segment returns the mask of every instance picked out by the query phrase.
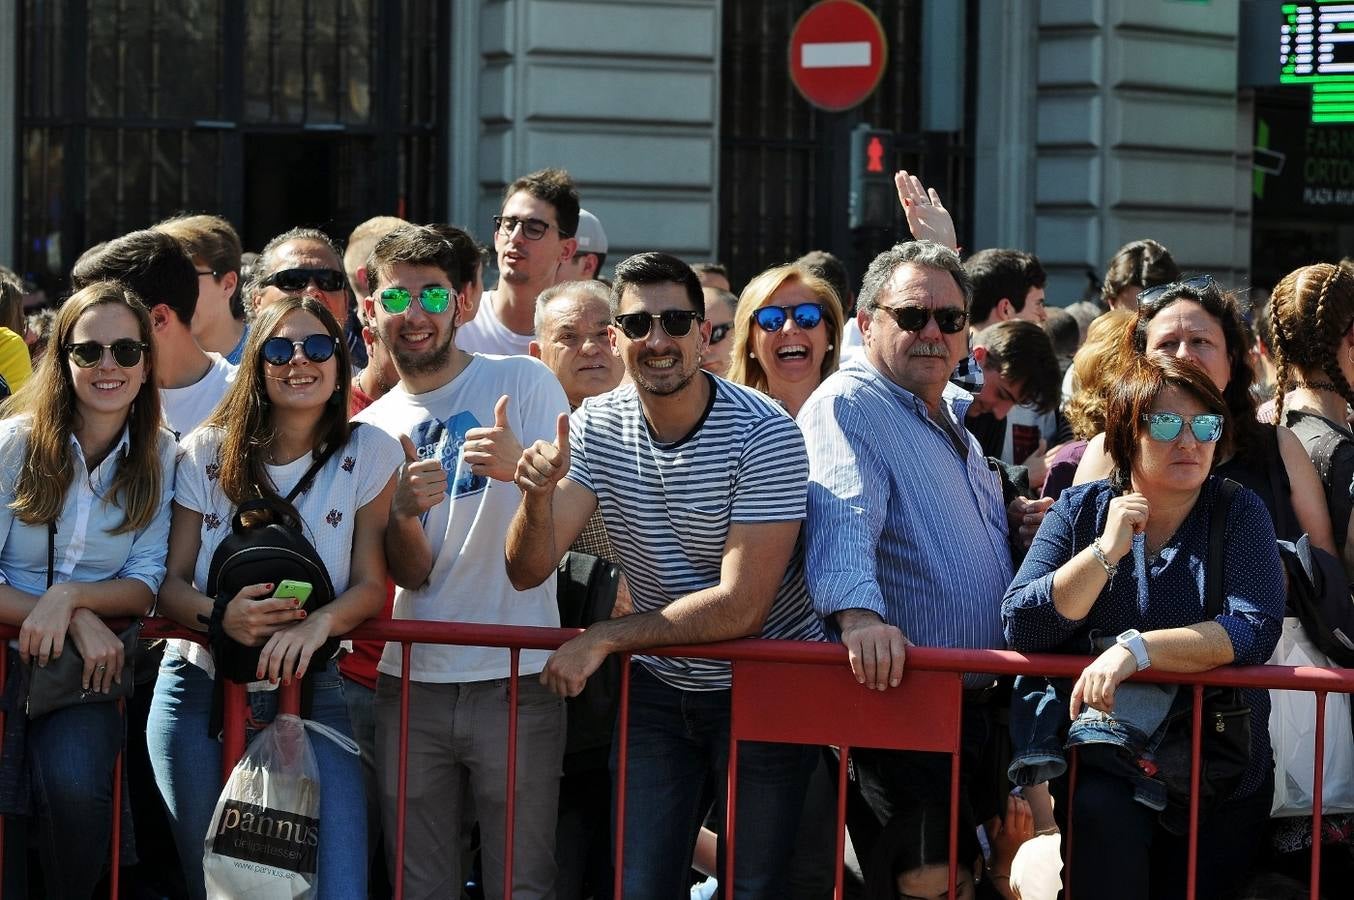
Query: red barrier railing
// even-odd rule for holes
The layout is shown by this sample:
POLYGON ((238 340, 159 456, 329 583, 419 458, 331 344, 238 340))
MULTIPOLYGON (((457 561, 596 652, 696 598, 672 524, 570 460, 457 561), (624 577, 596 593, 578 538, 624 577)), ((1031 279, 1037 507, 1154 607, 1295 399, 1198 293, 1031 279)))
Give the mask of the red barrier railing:
MULTIPOLYGON (((835 644, 755 640, 647 650, 646 655, 708 658, 732 661, 729 780, 725 832, 728 848, 725 877, 732 886, 738 740, 760 740, 835 745, 843 750, 838 782, 836 896, 841 897, 846 762, 852 746, 949 752, 958 761, 960 675, 973 672, 1076 677, 1089 662, 1089 658, 992 650, 953 650, 910 646, 906 674, 899 687, 885 692, 867 691, 848 674, 844 647, 835 644), (768 698, 794 697, 795 716, 778 719, 768 698)), ((1132 676, 1134 680, 1193 686, 1194 705, 1188 882, 1187 897, 1194 898, 1197 872, 1198 790, 1203 688, 1212 685, 1314 692, 1316 700, 1311 897, 1319 898, 1324 747, 1326 694, 1354 692, 1354 669, 1273 666, 1223 667, 1190 676, 1150 669, 1132 676)), ((350 633, 352 638, 400 643, 402 667, 396 836, 395 897, 403 898, 410 681, 408 675, 413 643, 505 648, 516 673, 521 650, 553 650, 580 631, 568 629, 397 620, 367 623, 350 633)), ((504 890, 512 891, 518 693, 516 680, 510 679, 504 863, 504 890)), ((627 656, 622 666, 616 804, 616 835, 624 836, 630 669, 627 656)), ((223 767, 227 775, 244 751, 244 687, 233 685, 228 695, 226 726, 223 767)), ((164 619, 147 619, 142 632, 144 638, 181 637, 201 641, 203 636, 164 619)), ((115 793, 111 896, 117 897, 119 805, 115 793)), ((950 891, 955 885, 957 816, 951 814, 950 891)), ((617 898, 621 895, 625 843, 619 839, 615 849, 617 898)), ((958 803, 958 764, 952 766, 951 803, 958 803)), ((3 687, 7 642, 0 642, 0 692, 3 687)), ((17 628, 0 625, 0 640, 17 636, 17 628)), ((284 709, 295 710, 294 698, 281 700, 284 709)), ((1073 833, 1069 828, 1067 852, 1071 854, 1073 833)), ((1075 787, 1076 756, 1070 774, 1075 787)))

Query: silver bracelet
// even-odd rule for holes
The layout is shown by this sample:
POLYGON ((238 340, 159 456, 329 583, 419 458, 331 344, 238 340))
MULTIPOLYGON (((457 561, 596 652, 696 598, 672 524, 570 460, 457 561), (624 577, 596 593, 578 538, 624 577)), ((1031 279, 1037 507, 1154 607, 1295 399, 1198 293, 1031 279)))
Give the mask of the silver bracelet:
POLYGON ((1092 543, 1091 548, 1093 555, 1096 559, 1103 567, 1108 579, 1113 579, 1117 573, 1118 566, 1109 562, 1102 550, 1097 537, 1092 543))

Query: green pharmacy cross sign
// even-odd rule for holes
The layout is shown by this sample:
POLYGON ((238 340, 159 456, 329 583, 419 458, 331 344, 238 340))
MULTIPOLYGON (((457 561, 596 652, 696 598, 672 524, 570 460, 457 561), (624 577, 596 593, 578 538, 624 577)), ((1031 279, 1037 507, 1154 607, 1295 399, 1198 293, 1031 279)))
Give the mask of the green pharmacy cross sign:
POLYGON ((1330 0, 1302 3, 1287 3, 1282 6, 1283 22, 1281 29, 1281 84, 1309 84, 1312 88, 1312 107, 1311 120, 1314 124, 1354 122, 1354 2, 1330 0))

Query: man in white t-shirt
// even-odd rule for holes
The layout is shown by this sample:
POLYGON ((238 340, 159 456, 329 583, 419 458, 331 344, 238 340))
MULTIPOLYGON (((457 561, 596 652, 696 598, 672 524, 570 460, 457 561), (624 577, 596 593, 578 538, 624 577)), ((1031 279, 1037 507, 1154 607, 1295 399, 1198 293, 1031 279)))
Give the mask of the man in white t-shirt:
POLYGON ((236 369, 221 356, 204 352, 192 335, 192 323, 198 297, 198 275, 193 262, 174 237, 155 230, 141 230, 120 237, 79 261, 72 273, 72 283, 76 290, 100 280, 118 280, 138 294, 150 309, 154 347, 154 376, 160 389, 164 422, 178 439, 200 424, 213 410, 233 380, 236 369))
MULTIPOLYGON (((556 564, 596 509, 600 509, 609 540, 630 584, 635 613, 594 624, 552 654, 541 680, 559 695, 575 696, 609 654, 746 637, 821 640, 820 622, 810 607, 798 537, 806 509, 807 454, 796 424, 769 398, 700 369, 710 332, 699 282, 689 266, 666 253, 642 253, 618 264, 611 296, 613 344, 633 382, 583 402, 570 419, 560 416, 554 441, 538 440, 521 456, 516 479, 524 494, 507 537, 508 576, 522 590, 553 580, 556 564)), ((717 660, 636 656, 631 668, 623 880, 626 897, 673 896, 688 870, 696 834, 713 800, 724 794, 729 736, 730 665, 717 660)), ((784 875, 814 754, 794 745, 743 742, 739 754, 735 881, 725 892, 740 898, 779 898, 788 893, 784 875)))
POLYGON ((575 237, 579 222, 579 196, 567 171, 551 168, 525 175, 506 187, 501 214, 494 217, 494 240, 500 274, 496 289, 485 292, 475 318, 462 326, 456 344, 466 352, 508 355, 526 355, 534 334, 535 301, 540 292, 556 283, 557 269, 572 258, 578 243, 575 237))
MULTIPOLYGON (((402 440, 407 458, 392 505, 385 544, 392 578, 397 586, 393 618, 559 627, 554 580, 518 593, 507 580, 502 554, 508 524, 518 504, 519 490, 510 482, 521 451, 513 435, 532 441, 553 436, 557 417, 569 408, 555 375, 536 359, 475 356, 458 349, 456 322, 463 280, 455 248, 433 228, 405 225, 377 242, 366 267, 373 295, 364 298, 364 317, 393 357, 400 383, 356 417, 402 440), (473 449, 481 445, 503 447, 501 460, 473 449)), ((563 703, 538 682, 546 653, 522 651, 518 678, 517 751, 513 887, 503 891, 509 678, 512 674, 507 650, 421 644, 412 649, 404 885, 408 896, 451 896, 460 894, 460 827, 464 783, 471 789, 481 829, 486 896, 553 897, 556 873, 554 832, 565 723, 563 703)), ((401 647, 390 643, 380 663, 375 702, 376 756, 388 859, 394 872, 399 758, 401 647)))

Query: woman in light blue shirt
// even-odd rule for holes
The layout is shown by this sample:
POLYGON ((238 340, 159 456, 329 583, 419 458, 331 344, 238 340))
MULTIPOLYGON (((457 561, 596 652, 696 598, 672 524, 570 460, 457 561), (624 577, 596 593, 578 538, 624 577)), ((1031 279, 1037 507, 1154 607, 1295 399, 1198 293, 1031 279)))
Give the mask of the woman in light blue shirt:
MULTIPOLYGON (((75 293, 60 308, 38 371, 4 407, 0 425, 0 622, 20 626, 17 656, 40 665, 74 650, 83 658, 82 689, 107 693, 122 674, 123 644, 100 617, 141 616, 150 609, 164 575, 175 447, 172 435, 162 429, 158 390, 154 384, 150 313, 140 299, 121 285, 102 281, 75 293)), ((28 721, 22 714, 22 679, 12 653, 5 741, 0 771, 0 806, 5 814, 5 888, 16 897, 26 895, 26 833, 31 830, 42 862, 43 896, 88 898, 107 866, 112 820, 113 773, 124 730, 118 703, 76 704, 28 721)))

